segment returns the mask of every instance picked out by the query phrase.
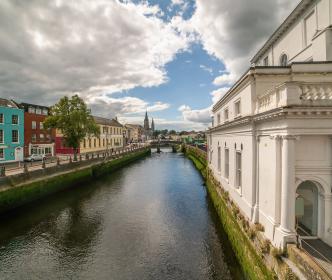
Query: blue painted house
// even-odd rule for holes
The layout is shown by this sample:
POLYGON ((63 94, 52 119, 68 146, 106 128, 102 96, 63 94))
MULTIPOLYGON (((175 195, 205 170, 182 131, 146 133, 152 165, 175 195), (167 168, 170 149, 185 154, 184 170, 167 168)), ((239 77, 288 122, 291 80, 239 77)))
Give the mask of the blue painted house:
POLYGON ((18 107, 16 103, 12 101, 0 98, 0 163, 6 162, 23 161, 24 141, 24 111, 18 107))

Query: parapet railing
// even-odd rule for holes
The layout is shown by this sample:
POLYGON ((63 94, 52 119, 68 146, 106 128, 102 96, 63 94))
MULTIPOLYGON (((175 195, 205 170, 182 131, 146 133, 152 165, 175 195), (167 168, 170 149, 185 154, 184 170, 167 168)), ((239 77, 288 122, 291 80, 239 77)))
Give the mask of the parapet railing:
MULTIPOLYGON (((74 155, 60 155, 52 157, 47 158, 41 161, 23 162, 18 162, 13 165, 8 165, 4 164, 0 166, 0 177, 4 177, 23 173, 27 173, 31 171, 42 169, 55 166, 60 166, 68 164, 75 162, 74 155)), ((129 147, 119 148, 115 150, 103 150, 84 153, 77 154, 77 158, 76 162, 91 162, 99 160, 104 161, 111 159, 117 158, 123 155, 133 152, 142 150, 150 146, 149 145, 141 145, 133 146, 129 147)))

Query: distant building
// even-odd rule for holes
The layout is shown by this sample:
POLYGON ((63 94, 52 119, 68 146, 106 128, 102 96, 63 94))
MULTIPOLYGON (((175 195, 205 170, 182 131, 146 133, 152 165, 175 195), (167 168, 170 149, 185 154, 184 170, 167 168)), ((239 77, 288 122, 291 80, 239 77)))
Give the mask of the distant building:
MULTIPOLYGON (((55 151, 56 155, 72 155, 74 154, 74 150, 73 148, 68 146, 66 143, 62 133, 61 130, 57 129, 56 128, 55 145, 55 151)), ((81 153, 80 152, 80 148, 77 149, 77 154, 81 153)))
POLYGON ((18 106, 15 102, 1 98, 0 101, 0 162, 8 162, 21 161, 23 160, 24 140, 24 111, 18 107, 18 106))
POLYGON ((242 213, 253 222, 262 224, 265 230, 264 235, 277 247, 284 247, 288 243, 296 243, 297 237, 302 238, 320 239, 332 247, 332 197, 331 193, 332 177, 332 147, 331 143, 332 129, 332 31, 331 27, 332 11, 331 0, 302 0, 295 9, 265 43, 251 61, 252 66, 213 107, 214 122, 208 136, 208 157, 209 165, 215 177, 229 194, 230 198, 238 205, 242 213))
POLYGON ((143 129, 144 127, 143 134, 143 141, 145 141, 149 140, 153 138, 153 134, 155 130, 155 126, 153 118, 151 122, 151 126, 150 128, 149 122, 149 118, 147 112, 147 110, 145 116, 144 120, 144 124, 143 129))
POLYGON ((24 110, 24 148, 24 156, 26 157, 32 154, 42 154, 54 156, 55 152, 55 129, 44 129, 43 123, 46 118, 49 114, 49 107, 25 103, 21 103, 19 106, 24 110))
POLYGON ((127 140, 127 143, 134 143, 141 142, 142 140, 143 128, 141 125, 133 124, 126 124, 125 126, 127 130, 126 136, 127 140))
POLYGON ((118 122, 117 119, 110 119, 99 117, 94 117, 95 122, 99 125, 100 129, 100 137, 86 137, 81 143, 80 147, 81 153, 98 151, 105 150, 115 150, 123 147, 124 142, 123 125, 118 122))
MULTIPOLYGON (((96 152, 106 150, 115 150, 123 147, 124 141, 123 126, 115 119, 110 119, 99 117, 94 116, 94 119, 100 129, 100 133, 99 137, 92 136, 88 136, 80 143, 80 147, 78 148, 77 153, 83 153, 96 152)), ((56 142, 56 148, 57 154, 74 154, 74 149, 70 147, 67 147, 62 134, 61 135, 61 131, 57 131, 56 142)))

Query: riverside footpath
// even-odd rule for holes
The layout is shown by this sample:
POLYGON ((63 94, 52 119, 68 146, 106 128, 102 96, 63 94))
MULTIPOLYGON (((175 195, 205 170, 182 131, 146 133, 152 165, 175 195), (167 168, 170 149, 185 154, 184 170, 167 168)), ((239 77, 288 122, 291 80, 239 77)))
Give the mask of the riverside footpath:
POLYGON ((84 184, 109 173, 145 156, 149 155, 151 152, 149 145, 144 147, 126 148, 111 153, 106 151, 78 156, 78 160, 73 162, 71 158, 59 160, 59 158, 53 161, 36 164, 31 166, 25 165, 19 168, 8 170, 0 179, 0 213, 13 209, 59 191, 84 184))

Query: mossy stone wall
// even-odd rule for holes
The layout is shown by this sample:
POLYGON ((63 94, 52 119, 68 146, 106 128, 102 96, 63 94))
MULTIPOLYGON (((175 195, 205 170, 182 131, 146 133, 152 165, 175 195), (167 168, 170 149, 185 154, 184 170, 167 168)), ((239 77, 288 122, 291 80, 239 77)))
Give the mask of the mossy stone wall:
POLYGON ((205 153, 193 147, 186 146, 181 149, 188 158, 192 160, 197 169, 201 172, 202 176, 206 179, 206 185, 208 193, 218 214, 220 220, 227 235, 235 254, 244 274, 247 279, 275 279, 275 274, 267 268, 264 262, 250 241, 247 235, 243 232, 238 223, 231 210, 228 208, 226 200, 217 192, 217 187, 211 179, 209 178, 207 170, 207 161, 205 153))
POLYGON ((66 189, 79 186, 87 183, 96 178, 100 177, 124 166, 136 160, 144 157, 150 154, 150 149, 145 149, 143 150, 128 154, 118 159, 85 167, 54 176, 50 176, 31 182, 12 187, 0 192, 0 213, 13 209, 46 196, 60 191, 66 189))

